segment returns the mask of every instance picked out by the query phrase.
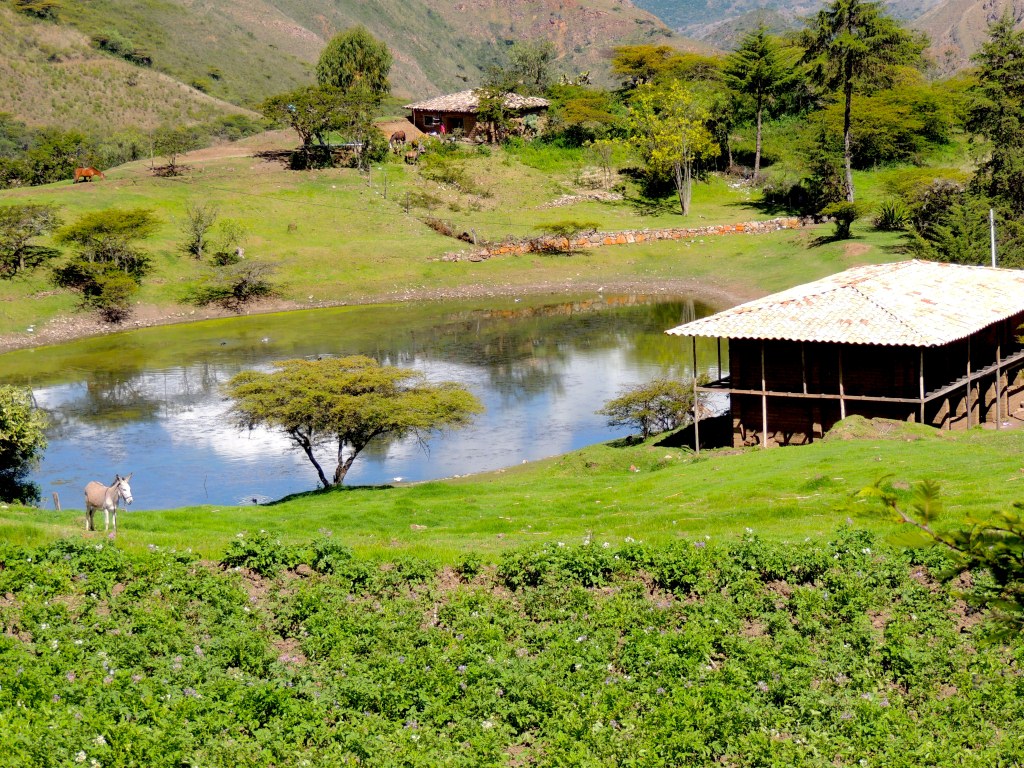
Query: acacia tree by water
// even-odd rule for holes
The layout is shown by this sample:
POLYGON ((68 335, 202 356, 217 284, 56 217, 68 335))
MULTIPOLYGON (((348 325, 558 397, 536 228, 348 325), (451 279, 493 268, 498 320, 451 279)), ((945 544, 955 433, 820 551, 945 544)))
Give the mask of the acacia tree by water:
POLYGON ((359 453, 373 440, 383 437, 399 438, 412 435, 423 441, 429 433, 465 425, 484 408, 474 395, 456 382, 430 383, 420 372, 381 364, 364 355, 320 360, 289 360, 276 363, 274 372, 243 371, 227 383, 227 395, 234 400, 233 412, 239 425, 250 429, 259 426, 280 429, 307 455, 324 487, 341 484, 359 453), (331 443, 336 449, 337 465, 330 481, 316 458, 314 448, 331 443))

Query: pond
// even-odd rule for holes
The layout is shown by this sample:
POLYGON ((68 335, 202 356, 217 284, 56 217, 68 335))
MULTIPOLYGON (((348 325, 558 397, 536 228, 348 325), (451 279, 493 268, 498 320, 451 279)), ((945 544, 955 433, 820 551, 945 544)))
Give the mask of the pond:
MULTIPOLYGON (((238 504, 263 502, 317 487, 316 473, 301 452, 292 449, 286 437, 269 430, 243 431, 232 425, 221 387, 233 374, 248 368, 268 369, 274 360, 364 353, 385 363, 422 370, 430 380, 455 380, 472 389, 487 409, 471 427, 429 439, 426 450, 413 439, 373 443, 356 461, 345 482, 352 486, 428 480, 496 469, 561 453, 628 434, 629 429, 610 429, 595 411, 626 387, 661 376, 691 376, 690 340, 664 335, 664 330, 714 311, 695 298, 657 299, 636 295, 580 296, 361 306, 243 317, 120 333, 63 345, 0 355, 0 382, 27 385, 51 419, 48 450, 34 477, 48 505, 55 490, 66 508, 81 507, 82 487, 93 478, 109 484, 115 473, 132 473, 136 507, 156 509, 202 504, 238 504)), ((716 374, 719 358, 715 341, 705 340, 698 344, 698 373, 716 374)))

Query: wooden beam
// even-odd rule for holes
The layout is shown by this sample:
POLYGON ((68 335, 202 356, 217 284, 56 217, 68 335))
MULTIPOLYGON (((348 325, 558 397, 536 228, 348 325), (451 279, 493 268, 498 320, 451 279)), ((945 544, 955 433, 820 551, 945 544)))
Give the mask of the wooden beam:
POLYGON ((1001 413, 1001 401, 1002 393, 1001 381, 1002 375, 1001 352, 1001 338, 998 337, 996 351, 996 377, 995 381, 996 393, 995 401, 996 409, 996 430, 1001 429, 1002 416, 1001 413))
POLYGON ((841 345, 838 349, 838 362, 839 384, 839 399, 840 403, 841 419, 846 419, 846 410, 844 386, 843 375, 843 366, 842 349, 841 345))
POLYGON ((802 388, 803 394, 808 394, 806 361, 805 349, 806 343, 801 341, 801 359, 802 381, 802 388))
POLYGON ((693 405, 694 433, 695 444, 694 448, 697 455, 700 451, 699 434, 699 424, 698 391, 697 359, 696 346, 696 336, 692 337, 692 353, 693 359, 692 376, 694 400, 693 405))
POLYGON ((967 428, 970 429, 972 425, 971 400, 971 337, 967 336, 967 354, 966 377, 966 410, 967 428))
POLYGON ((720 381, 722 378, 722 364, 721 341, 721 337, 717 337, 717 374, 720 381))
POLYGON ((925 391, 924 368, 924 353, 923 348, 919 350, 919 378, 920 412, 919 423, 924 424, 925 422, 925 391))
MULTIPOLYGON (((700 386, 698 391, 745 395, 760 395, 765 394, 769 397, 775 397, 801 399, 839 400, 841 395, 828 393, 808 393, 767 390, 763 392, 759 389, 745 389, 725 387, 700 386)), ((917 397, 905 398, 846 394, 842 396, 848 401, 861 402, 879 402, 903 404, 917 404, 921 401, 917 397)))
POLYGON ((762 406, 762 447, 767 449, 767 396, 765 366, 765 358, 764 341, 761 339, 761 384, 762 406))

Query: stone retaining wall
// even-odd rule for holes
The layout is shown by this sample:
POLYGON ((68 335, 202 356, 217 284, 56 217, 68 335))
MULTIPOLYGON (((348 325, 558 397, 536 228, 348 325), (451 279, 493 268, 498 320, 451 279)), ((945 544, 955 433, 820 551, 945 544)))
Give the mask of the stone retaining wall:
POLYGON ((820 222, 812 218, 788 217, 724 225, 715 225, 692 228, 676 228, 629 230, 617 232, 598 232, 581 235, 571 241, 565 238, 547 236, 535 238, 506 241, 467 252, 447 253, 442 257, 442 261, 481 261, 500 255, 520 255, 535 252, 562 252, 576 249, 641 243, 662 240, 690 240, 702 237, 736 234, 762 234, 784 230, 801 229, 820 222))

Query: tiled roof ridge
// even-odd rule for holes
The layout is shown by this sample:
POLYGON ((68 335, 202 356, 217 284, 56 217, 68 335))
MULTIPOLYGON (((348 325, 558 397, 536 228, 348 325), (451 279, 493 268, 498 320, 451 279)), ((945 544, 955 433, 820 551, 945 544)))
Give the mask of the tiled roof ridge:
MULTIPOLYGON (((930 339, 931 335, 923 332, 910 322, 878 300, 869 293, 861 289, 861 283, 866 282, 875 276, 871 275, 848 286, 851 290, 855 291, 870 304, 876 307, 897 323, 916 334, 920 340, 930 339)), ((893 268, 884 271, 891 273, 911 268, 922 262, 915 259, 906 261, 892 263, 893 268)))

